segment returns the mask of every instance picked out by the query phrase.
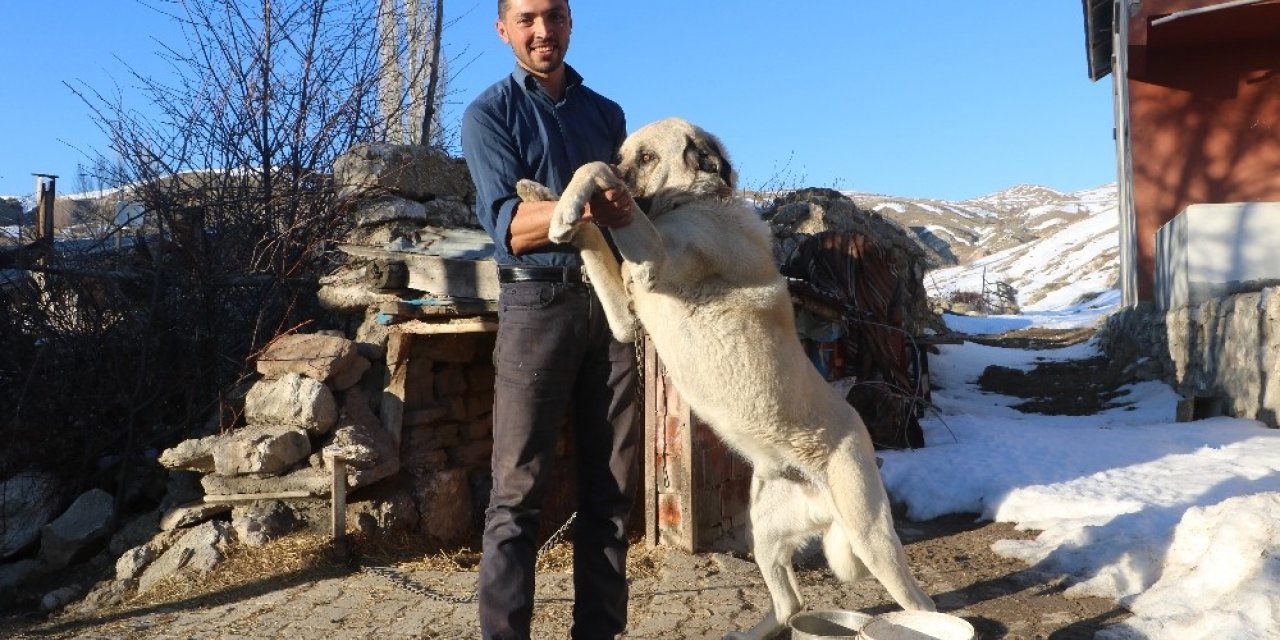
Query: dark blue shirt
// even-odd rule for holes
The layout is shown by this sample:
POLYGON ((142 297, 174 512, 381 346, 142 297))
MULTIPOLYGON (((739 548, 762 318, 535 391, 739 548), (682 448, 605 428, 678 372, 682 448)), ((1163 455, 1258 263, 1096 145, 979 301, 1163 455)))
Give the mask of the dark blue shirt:
POLYGON ((556 104, 527 71, 519 67, 509 76, 486 89, 467 108, 462 119, 461 138, 463 152, 476 188, 476 213, 480 223, 494 240, 496 262, 501 265, 576 266, 581 264, 576 248, 566 245, 550 245, 518 256, 512 255, 509 243, 509 229, 518 201, 514 186, 520 178, 533 179, 560 194, 579 166, 594 161, 616 162, 617 153, 626 134, 625 117, 620 106, 583 85, 581 76, 566 64, 566 86, 563 99, 556 104))

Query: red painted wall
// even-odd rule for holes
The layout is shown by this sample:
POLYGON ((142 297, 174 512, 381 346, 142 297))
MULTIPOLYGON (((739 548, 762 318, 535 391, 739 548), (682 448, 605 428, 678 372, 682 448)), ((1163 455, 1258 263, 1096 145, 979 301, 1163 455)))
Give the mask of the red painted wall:
POLYGON ((1131 66, 1128 80, 1137 242, 1139 299, 1153 299, 1155 232, 1190 204, 1253 201, 1280 201, 1280 3, 1240 7, 1189 17, 1151 28, 1150 21, 1178 10, 1215 3, 1184 0, 1148 0, 1131 22, 1130 45, 1131 66))

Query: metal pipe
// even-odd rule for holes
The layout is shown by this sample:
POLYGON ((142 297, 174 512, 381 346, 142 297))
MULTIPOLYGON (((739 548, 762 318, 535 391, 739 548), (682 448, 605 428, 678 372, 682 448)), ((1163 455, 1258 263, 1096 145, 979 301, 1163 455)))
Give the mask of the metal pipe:
POLYGON ((1152 21, 1151 26, 1156 26, 1194 15, 1218 11, 1235 7, 1268 2, 1270 0, 1232 0, 1227 2, 1223 2, 1218 4, 1175 12, 1152 21))

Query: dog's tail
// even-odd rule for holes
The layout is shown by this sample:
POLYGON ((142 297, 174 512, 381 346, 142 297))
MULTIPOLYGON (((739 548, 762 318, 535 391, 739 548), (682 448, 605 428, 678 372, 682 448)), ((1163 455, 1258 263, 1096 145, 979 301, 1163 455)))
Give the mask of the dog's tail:
POLYGON ((854 554, 887 590, 897 603, 905 609, 933 611, 936 607, 909 571, 905 552, 895 532, 887 495, 875 464, 873 451, 861 451, 855 438, 850 438, 836 446, 825 467, 825 477, 836 526, 842 527, 854 554), (858 460, 860 455, 867 459, 858 460))

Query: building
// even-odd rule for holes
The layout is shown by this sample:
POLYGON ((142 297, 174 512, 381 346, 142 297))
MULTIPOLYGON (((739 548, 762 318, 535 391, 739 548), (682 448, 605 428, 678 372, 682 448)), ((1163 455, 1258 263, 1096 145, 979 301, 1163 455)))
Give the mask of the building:
MULTIPOLYGON (((1121 221, 1121 284, 1126 305, 1158 299, 1158 230, 1193 205, 1280 202, 1280 0, 1083 0, 1089 75, 1093 80, 1113 76, 1121 221)), ((1200 238, 1218 243, 1224 261, 1232 261, 1234 252, 1251 240, 1239 224, 1234 237, 1200 238)), ((1273 205, 1265 211, 1280 224, 1280 205, 1273 205)))

